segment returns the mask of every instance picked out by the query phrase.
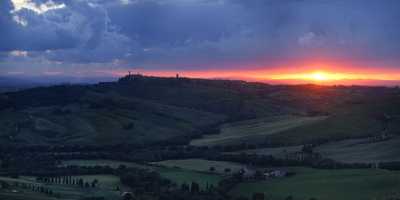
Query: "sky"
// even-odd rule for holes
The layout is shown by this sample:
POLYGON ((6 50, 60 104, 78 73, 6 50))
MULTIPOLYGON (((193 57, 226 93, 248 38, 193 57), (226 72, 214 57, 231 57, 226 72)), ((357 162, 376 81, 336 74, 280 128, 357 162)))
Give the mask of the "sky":
POLYGON ((0 76, 21 77, 35 77, 57 79, 63 77, 116 77, 124 75, 129 71, 151 75, 170 76, 176 73, 190 77, 243 79, 260 81, 267 80, 286 82, 300 81, 369 83, 400 80, 400 1, 396 0, 0 0, 0 76))

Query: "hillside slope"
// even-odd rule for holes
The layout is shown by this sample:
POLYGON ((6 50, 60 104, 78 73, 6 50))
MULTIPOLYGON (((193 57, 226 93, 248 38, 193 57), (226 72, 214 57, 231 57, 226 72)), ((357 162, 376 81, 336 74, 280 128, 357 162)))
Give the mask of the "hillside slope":
MULTIPOLYGON (((221 124, 237 124, 221 134, 236 138, 237 143, 243 142, 242 136, 257 135, 256 142, 270 141, 279 143, 298 144, 323 139, 344 139, 350 137, 381 134, 382 126, 387 126, 390 134, 397 134, 400 129, 398 124, 400 114, 398 88, 338 87, 307 85, 292 86, 272 85, 240 81, 149 77, 135 75, 121 78, 119 81, 89 85, 64 85, 36 88, 0 94, 0 142, 11 144, 116 144, 124 143, 145 145, 155 143, 188 143, 192 139, 211 133, 216 134, 221 124), (281 127, 278 132, 272 130, 275 126, 264 122, 279 116, 300 116, 306 119, 322 119, 312 121, 312 123, 297 123, 289 128, 281 127), (387 119, 381 116, 389 116, 391 120, 387 119)), ((285 123, 277 122, 277 126, 285 126, 285 123)), ((246 142, 254 142, 245 136, 246 142)))

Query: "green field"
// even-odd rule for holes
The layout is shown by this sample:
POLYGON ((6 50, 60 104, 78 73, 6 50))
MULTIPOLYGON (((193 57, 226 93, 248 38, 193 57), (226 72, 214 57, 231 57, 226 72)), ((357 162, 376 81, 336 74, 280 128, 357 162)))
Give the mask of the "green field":
POLYGON ((223 171, 228 168, 233 172, 237 172, 242 169, 244 169, 249 172, 253 171, 252 170, 247 168, 245 165, 240 164, 231 162, 217 161, 213 161, 201 159, 185 159, 183 160, 168 160, 152 163, 159 165, 172 168, 176 168, 195 171, 202 172, 212 173, 223 174, 227 174, 223 171), (210 171, 210 167, 214 167, 214 171, 210 171))
MULTIPOLYGON (((206 187, 207 184, 216 186, 222 177, 212 174, 199 173, 194 171, 177 169, 163 168, 152 168, 159 172, 162 177, 169 179, 174 182, 178 184, 195 182, 199 183, 201 187, 206 187)), ((117 186, 121 188, 125 188, 125 186, 121 184, 119 177, 111 175, 84 175, 80 176, 72 176, 78 178, 82 178, 86 181, 92 182, 95 178, 99 181, 98 188, 109 190, 114 190, 117 186)))
POLYGON ((248 120, 232 123, 225 124, 221 126, 221 130, 219 134, 211 135, 207 135, 202 138, 191 141, 192 145, 200 146, 215 145, 226 144, 241 143, 244 141, 258 141, 259 142, 265 139, 266 136, 271 135, 279 134, 281 132, 287 131, 297 127, 313 124, 322 121, 327 118, 326 116, 310 117, 302 116, 298 116, 286 115, 284 116, 256 119, 252 120, 248 120))
POLYGON ((158 171, 162 177, 166 178, 179 185, 185 183, 189 184, 193 182, 199 183, 200 187, 204 188, 208 185, 212 185, 217 186, 218 182, 222 180, 222 177, 218 175, 214 174, 204 173, 188 170, 169 168, 158 168, 157 172, 158 171))
MULTIPOLYGON (((9 191, 4 191, 0 190, 0 199, 9 200, 55 200, 60 198, 50 197, 48 196, 43 194, 39 194, 35 192, 27 191, 19 191, 15 192, 9 191)), ((73 200, 71 199, 62 199, 65 200, 73 200)))
POLYGON ((307 200, 313 197, 319 200, 378 200, 382 199, 388 195, 400 190, 400 172, 394 172, 390 171, 369 169, 361 170, 322 170, 303 168, 296 168, 297 175, 285 178, 277 178, 264 181, 243 183, 236 186, 230 193, 236 196, 250 196, 255 192, 264 192, 268 199, 273 200, 282 200, 291 195, 295 200, 307 200))
MULTIPOLYGON (((222 178, 220 175, 215 174, 207 173, 208 168, 206 168, 205 164, 201 170, 192 168, 187 168, 183 167, 179 168, 166 164, 174 162, 165 161, 158 163, 153 163, 153 165, 160 165, 160 167, 147 165, 143 165, 131 162, 127 162, 111 160, 68 160, 61 163, 64 165, 93 166, 100 165, 106 165, 115 168, 122 164, 128 167, 143 168, 156 171, 163 177, 169 179, 173 182, 178 184, 195 182, 199 183, 201 187, 206 187, 206 185, 217 185, 222 178)), ((224 166, 229 166, 235 169, 234 166, 241 166, 238 164, 231 163, 225 162, 220 163, 226 163, 224 166)), ((107 185, 111 185, 106 183, 111 182, 112 184, 116 180, 107 180, 107 177, 102 177, 106 179, 105 184, 107 185)), ((189 161, 184 162, 187 166, 191 165, 189 161)), ((204 160, 197 160, 197 165, 204 160)), ((193 159, 194 162, 197 159, 193 159)), ((222 167, 222 164, 218 165, 222 167)))
POLYGON ((74 176, 72 177, 81 178, 86 181, 91 182, 96 179, 99 181, 98 185, 97 185, 99 188, 112 190, 116 189, 117 186, 121 188, 123 187, 122 183, 120 182, 120 178, 116 176, 112 175, 83 175, 79 176, 74 176))
POLYGON ((396 137, 389 140, 382 141, 378 142, 372 142, 368 139, 359 139, 347 140, 325 144, 315 148, 315 151, 320 153, 324 157, 330 158, 341 162, 352 163, 370 163, 379 162, 400 161, 400 138, 396 137))
MULTIPOLYGON (((212 161, 201 159, 186 159, 182 160, 169 160, 158 162, 152 164, 163 166, 156 169, 162 176, 171 180, 176 183, 180 184, 185 183, 195 182, 199 183, 204 188, 207 184, 216 186, 223 177, 222 175, 227 173, 223 172, 227 168, 232 169, 232 172, 238 171, 241 169, 248 169, 243 165, 230 162, 216 161, 212 161), (211 172, 209 167, 214 167, 215 171, 211 172)), ((251 170, 246 170, 249 172, 251 170)))

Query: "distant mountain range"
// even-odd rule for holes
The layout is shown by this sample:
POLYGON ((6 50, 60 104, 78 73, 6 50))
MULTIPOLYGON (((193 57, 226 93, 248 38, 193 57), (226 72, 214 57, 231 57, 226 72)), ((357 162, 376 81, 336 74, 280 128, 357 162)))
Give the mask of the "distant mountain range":
POLYGON ((93 84, 104 81, 115 81, 117 78, 109 77, 84 77, 62 76, 0 76, 0 92, 13 91, 41 86, 47 86, 61 84, 93 84))

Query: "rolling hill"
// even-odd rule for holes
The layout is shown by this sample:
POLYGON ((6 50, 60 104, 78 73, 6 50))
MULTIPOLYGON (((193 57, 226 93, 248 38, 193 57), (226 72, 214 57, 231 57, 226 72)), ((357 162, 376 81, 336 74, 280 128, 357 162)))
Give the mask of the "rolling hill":
POLYGON ((400 100, 398 88, 356 87, 303 85, 291 86, 244 82, 244 81, 148 77, 137 75, 122 77, 118 82, 109 82, 90 85, 63 85, 35 88, 0 94, 0 142, 11 144, 117 144, 123 143, 143 145, 162 142, 188 143, 193 139, 192 144, 205 143, 211 140, 218 144, 230 143, 257 142, 268 140, 287 144, 301 144, 318 140, 336 140, 382 134, 382 126, 387 126, 389 134, 397 134, 400 130, 397 122, 400 109, 397 105, 400 100), (390 120, 383 117, 389 116, 390 120))
POLYGON ((244 142, 251 143, 256 143, 257 140, 264 140, 267 136, 272 135, 295 128, 295 127, 299 127, 320 122, 322 120, 326 119, 326 116, 316 116, 312 117, 304 116, 279 116, 277 117, 273 117, 256 119, 240 121, 235 123, 228 123, 221 126, 221 130, 219 134, 209 135, 203 137, 203 138, 192 140, 190 144, 199 146, 232 144, 244 142))
POLYGON ((324 144, 314 149, 323 156, 329 158, 342 162, 349 163, 374 163, 385 162, 400 161, 400 138, 395 137, 386 140, 380 141, 371 141, 371 139, 351 139, 335 142, 324 144))

